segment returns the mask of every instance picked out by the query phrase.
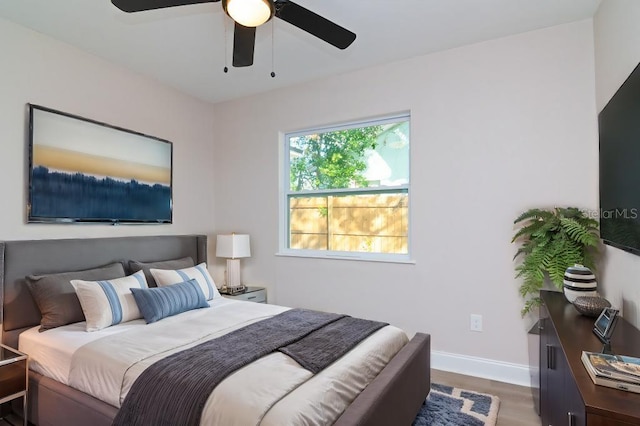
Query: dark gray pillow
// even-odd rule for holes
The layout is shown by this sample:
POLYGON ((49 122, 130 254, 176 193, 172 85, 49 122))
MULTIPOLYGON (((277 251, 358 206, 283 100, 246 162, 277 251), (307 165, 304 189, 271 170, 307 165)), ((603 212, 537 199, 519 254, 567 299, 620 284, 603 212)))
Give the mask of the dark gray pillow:
POLYGON ((150 272, 150 269, 165 269, 169 270, 189 268, 195 266, 193 259, 190 256, 178 259, 149 262, 142 262, 131 260, 128 262, 129 270, 129 274, 132 274, 141 270, 143 270, 149 287, 157 287, 157 284, 154 278, 150 272))
POLYGON ((85 320, 79 300, 70 281, 75 279, 88 281, 107 280, 124 277, 125 271, 122 263, 118 262, 94 269, 45 275, 34 275, 26 277, 27 286, 42 315, 40 331, 42 331, 85 320))

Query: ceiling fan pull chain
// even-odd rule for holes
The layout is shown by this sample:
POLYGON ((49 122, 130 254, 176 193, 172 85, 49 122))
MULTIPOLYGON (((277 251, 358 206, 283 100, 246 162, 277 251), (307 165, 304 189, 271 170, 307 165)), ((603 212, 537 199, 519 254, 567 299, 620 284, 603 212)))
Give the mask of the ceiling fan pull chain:
POLYGON ((274 20, 271 20, 272 44, 272 71, 270 74, 272 78, 275 78, 276 74, 275 71, 274 52, 275 49, 274 48, 275 43, 274 38, 274 24, 275 26, 274 20))
POLYGON ((224 37, 225 41, 224 44, 225 47, 224 52, 224 61, 225 65, 223 69, 224 73, 228 73, 227 59, 228 57, 228 41, 227 36, 228 30, 227 23, 227 19, 225 15, 223 15, 224 29, 224 37))

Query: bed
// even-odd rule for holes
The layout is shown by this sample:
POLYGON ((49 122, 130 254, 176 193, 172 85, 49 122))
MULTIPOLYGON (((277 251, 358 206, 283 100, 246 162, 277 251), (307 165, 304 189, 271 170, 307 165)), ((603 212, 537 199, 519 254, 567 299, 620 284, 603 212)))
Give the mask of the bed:
MULTIPOLYGON (((0 285, 3 310, 2 329, 2 342, 17 349, 20 333, 25 332, 24 342, 28 341, 27 337, 40 322, 40 313, 24 282, 27 275, 83 270, 119 261, 133 259, 145 262, 190 257, 197 263, 207 262, 207 238, 201 235, 185 236, 171 236, 19 241, 0 242, 0 285)), ((430 386, 430 337, 419 332, 407 343, 395 350, 389 361, 355 397, 337 417, 334 425, 369 425, 410 424, 427 396, 430 386)), ((87 393, 66 385, 65 380, 45 369, 30 372, 29 405, 29 421, 37 425, 111 425, 118 412, 116 405, 107 403, 87 393)), ((217 301, 216 309, 229 311, 238 310, 234 306, 254 305, 247 302, 225 301, 217 301)), ((280 308, 266 305, 260 308, 266 316, 277 314, 280 308)), ((32 340, 30 350, 37 351, 37 345, 32 340)))

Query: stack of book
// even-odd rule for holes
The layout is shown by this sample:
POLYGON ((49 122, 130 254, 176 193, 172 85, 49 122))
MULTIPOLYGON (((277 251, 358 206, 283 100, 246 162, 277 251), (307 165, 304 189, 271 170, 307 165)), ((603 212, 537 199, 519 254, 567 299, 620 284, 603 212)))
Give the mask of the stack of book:
POLYGON ((595 384, 631 392, 640 393, 640 358, 632 357, 628 356, 614 355, 583 351, 581 359, 590 377, 595 384))

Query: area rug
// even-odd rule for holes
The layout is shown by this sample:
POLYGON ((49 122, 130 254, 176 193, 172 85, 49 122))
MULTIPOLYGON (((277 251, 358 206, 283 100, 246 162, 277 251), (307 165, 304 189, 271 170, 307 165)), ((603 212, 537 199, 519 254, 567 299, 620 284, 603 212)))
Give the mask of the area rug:
POLYGON ((430 393, 413 423, 414 426, 494 426, 497 421, 499 398, 495 396, 457 388, 440 384, 432 383, 430 393))

